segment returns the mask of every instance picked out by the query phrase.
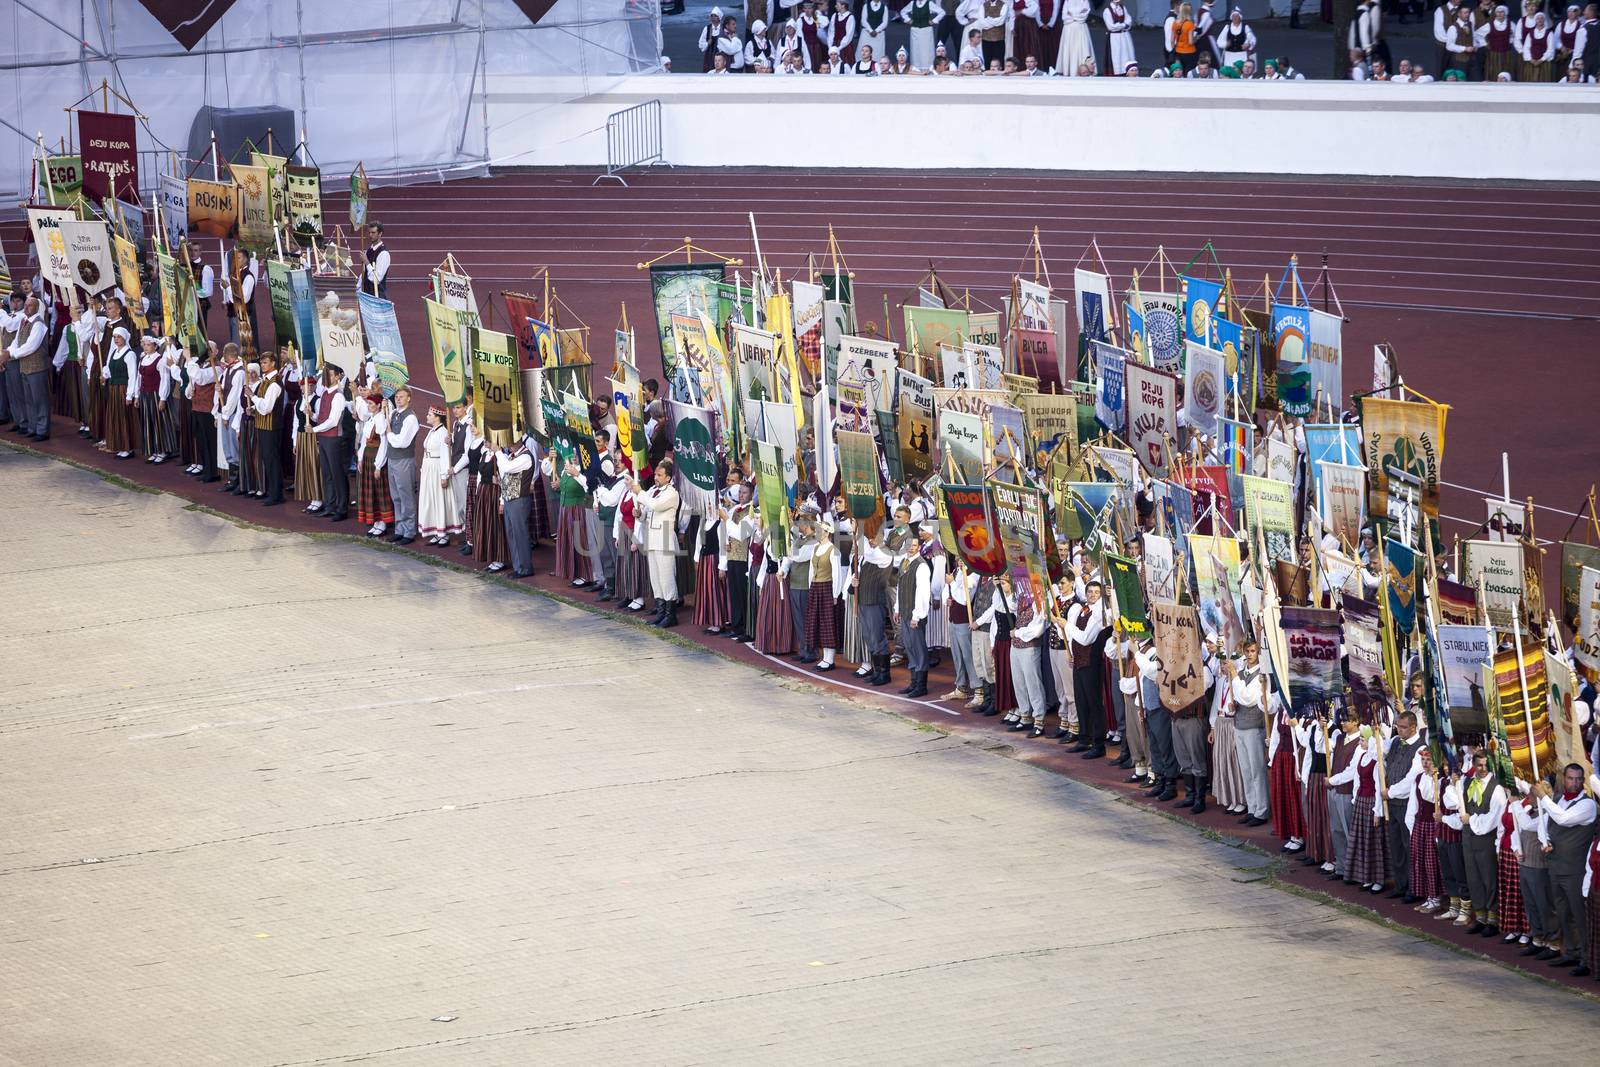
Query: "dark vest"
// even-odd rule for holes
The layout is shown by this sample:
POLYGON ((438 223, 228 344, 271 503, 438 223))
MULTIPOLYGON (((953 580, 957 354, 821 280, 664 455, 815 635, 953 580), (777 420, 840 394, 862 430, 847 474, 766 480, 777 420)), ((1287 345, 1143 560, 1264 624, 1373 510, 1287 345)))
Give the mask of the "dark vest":
MULTIPOLYGON (((1422 738, 1420 732, 1408 742, 1402 742, 1397 739, 1390 747, 1384 765, 1386 783, 1391 786, 1401 781, 1407 774, 1422 743, 1422 738)), ((1407 801, 1398 801, 1390 799, 1389 804, 1405 805, 1407 801)))
POLYGON ((1547 832, 1552 848, 1549 858, 1549 867, 1553 876, 1581 877, 1588 852, 1596 833, 1596 822, 1581 826, 1561 826, 1553 820, 1547 820, 1547 832))
POLYGON ((860 566, 856 599, 858 607, 888 607, 890 575, 887 568, 871 563, 863 561, 860 566))
POLYGON ((914 614, 916 591, 916 577, 919 568, 928 566, 926 561, 919 555, 911 558, 901 572, 898 581, 898 595, 899 611, 904 624, 909 625, 914 614))
MULTIPOLYGON (((1487 780, 1480 796, 1475 802, 1472 798, 1473 787, 1476 783, 1476 779, 1469 779, 1463 783, 1463 799, 1466 816, 1475 816, 1483 814, 1490 810, 1490 806, 1497 784, 1492 775, 1487 780)), ((1470 823, 1464 820, 1463 833, 1470 837, 1493 840, 1498 835, 1498 827, 1493 828, 1488 835, 1475 834, 1470 827, 1470 823)))

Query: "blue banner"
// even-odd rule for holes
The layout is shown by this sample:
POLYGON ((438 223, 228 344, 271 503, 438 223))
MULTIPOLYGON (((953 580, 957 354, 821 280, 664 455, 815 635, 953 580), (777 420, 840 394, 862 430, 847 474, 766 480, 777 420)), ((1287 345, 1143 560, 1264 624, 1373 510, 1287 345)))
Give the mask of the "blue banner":
POLYGON ((1119 436, 1124 435, 1126 420, 1125 374, 1126 360, 1123 354, 1114 347, 1093 342, 1096 372, 1095 414, 1097 420, 1104 429, 1119 436))
POLYGON ((1125 303, 1125 321, 1127 325, 1127 335, 1123 338, 1126 348, 1133 353, 1136 360, 1147 363, 1144 316, 1131 305, 1125 303))
POLYGON ((370 356, 376 363, 383 394, 390 397, 398 387, 408 382, 408 370, 393 302, 360 291, 358 295, 361 317, 370 356))
POLYGON ((1417 552, 1391 539, 1385 539, 1385 552, 1389 608, 1392 619, 1402 633, 1409 633, 1415 628, 1417 613, 1417 552))
POLYGON ((1234 412, 1233 400, 1237 397, 1238 409, 1248 411, 1254 410, 1254 398, 1253 394, 1254 372, 1245 350, 1243 327, 1227 319, 1214 318, 1211 324, 1216 336, 1215 347, 1224 354, 1228 403, 1225 410, 1234 412))
POLYGON ((314 377, 320 366, 320 345, 318 333, 315 300, 309 268, 294 268, 289 271, 290 293, 298 348, 301 358, 302 373, 307 377, 314 377))
POLYGON ((1360 448, 1358 427, 1353 424, 1306 424, 1303 428, 1306 442, 1308 463, 1316 492, 1316 500, 1321 501, 1321 462, 1329 462, 1360 466, 1363 462, 1360 448))
POLYGON ((1272 309, 1272 337, 1277 359, 1277 393, 1280 409, 1285 415, 1303 417, 1311 413, 1312 405, 1312 375, 1309 359, 1310 313, 1307 307, 1273 304, 1272 309))
POLYGON ((1208 347, 1217 347, 1214 320, 1221 317, 1222 284, 1217 282, 1182 275, 1184 298, 1184 337, 1208 347))

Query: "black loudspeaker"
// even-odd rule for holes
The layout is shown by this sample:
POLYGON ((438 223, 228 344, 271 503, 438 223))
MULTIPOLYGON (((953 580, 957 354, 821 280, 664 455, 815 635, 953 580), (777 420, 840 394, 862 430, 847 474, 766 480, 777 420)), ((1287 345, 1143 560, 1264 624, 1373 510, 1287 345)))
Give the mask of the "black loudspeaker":
MULTIPOLYGON (((192 162, 208 156, 214 131, 220 156, 219 165, 231 162, 249 163, 247 141, 263 152, 267 151, 270 131, 273 154, 288 155, 299 142, 294 112, 290 109, 273 106, 238 108, 219 108, 204 105, 198 110, 189 134, 188 155, 192 162)), ((211 177, 208 165, 195 172, 197 177, 211 177)))

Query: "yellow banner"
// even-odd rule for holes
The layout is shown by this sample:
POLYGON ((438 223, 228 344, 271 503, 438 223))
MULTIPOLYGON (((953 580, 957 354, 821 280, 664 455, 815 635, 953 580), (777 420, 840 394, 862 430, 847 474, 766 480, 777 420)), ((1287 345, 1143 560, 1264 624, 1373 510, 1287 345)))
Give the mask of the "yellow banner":
POLYGON ((782 385, 782 392, 794 408, 797 431, 804 428, 805 422, 805 401, 799 386, 800 378, 796 357, 793 333, 792 307, 788 295, 779 293, 770 297, 767 303, 765 323, 767 330, 774 334, 777 351, 776 367, 780 380, 786 375, 787 379, 782 385))
POLYGON ((1447 406, 1421 402, 1387 400, 1369 397, 1360 402, 1369 485, 1368 513, 1375 518, 1388 519, 1390 496, 1417 497, 1427 515, 1437 517, 1439 508, 1440 474, 1447 406))
POLYGON ((462 333, 459 311, 424 296, 425 311, 428 324, 437 379, 445 403, 450 406, 457 403, 466 397, 467 381, 464 355, 460 350, 462 333))

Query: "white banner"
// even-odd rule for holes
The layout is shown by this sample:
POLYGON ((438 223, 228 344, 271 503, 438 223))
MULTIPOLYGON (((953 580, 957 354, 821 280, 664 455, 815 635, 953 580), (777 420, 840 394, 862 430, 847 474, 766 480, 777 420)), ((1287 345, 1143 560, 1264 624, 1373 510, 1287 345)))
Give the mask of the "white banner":
POLYGON ((43 207, 28 207, 27 214, 38 255, 40 272, 44 280, 70 290, 76 283, 60 227, 62 223, 77 220, 72 210, 43 207))
MULTIPOLYGON (((1185 413, 1191 430, 1211 436, 1216 435, 1225 392, 1225 362, 1221 352, 1191 341, 1186 343, 1187 354, 1185 374, 1185 413)), ((1161 597, 1170 601, 1176 597, 1161 597)))
POLYGON ((329 292, 323 295, 316 303, 319 336, 322 360, 339 367, 352 382, 358 376, 365 358, 365 347, 359 312, 356 308, 340 306, 338 293, 329 292))
POLYGON ((1173 376, 1139 364, 1129 363, 1126 368, 1128 443, 1149 472, 1165 476, 1167 469, 1167 451, 1169 442, 1175 443, 1177 438, 1176 407, 1177 380, 1173 376))
POLYGON ((65 220, 60 223, 59 229, 73 276, 73 283, 93 296, 115 287, 117 280, 109 230, 103 222, 65 220))
POLYGON ((1342 382, 1342 317, 1310 309, 1309 360, 1314 407, 1325 410, 1325 406, 1331 403, 1335 411, 1342 410, 1344 396, 1342 382))

